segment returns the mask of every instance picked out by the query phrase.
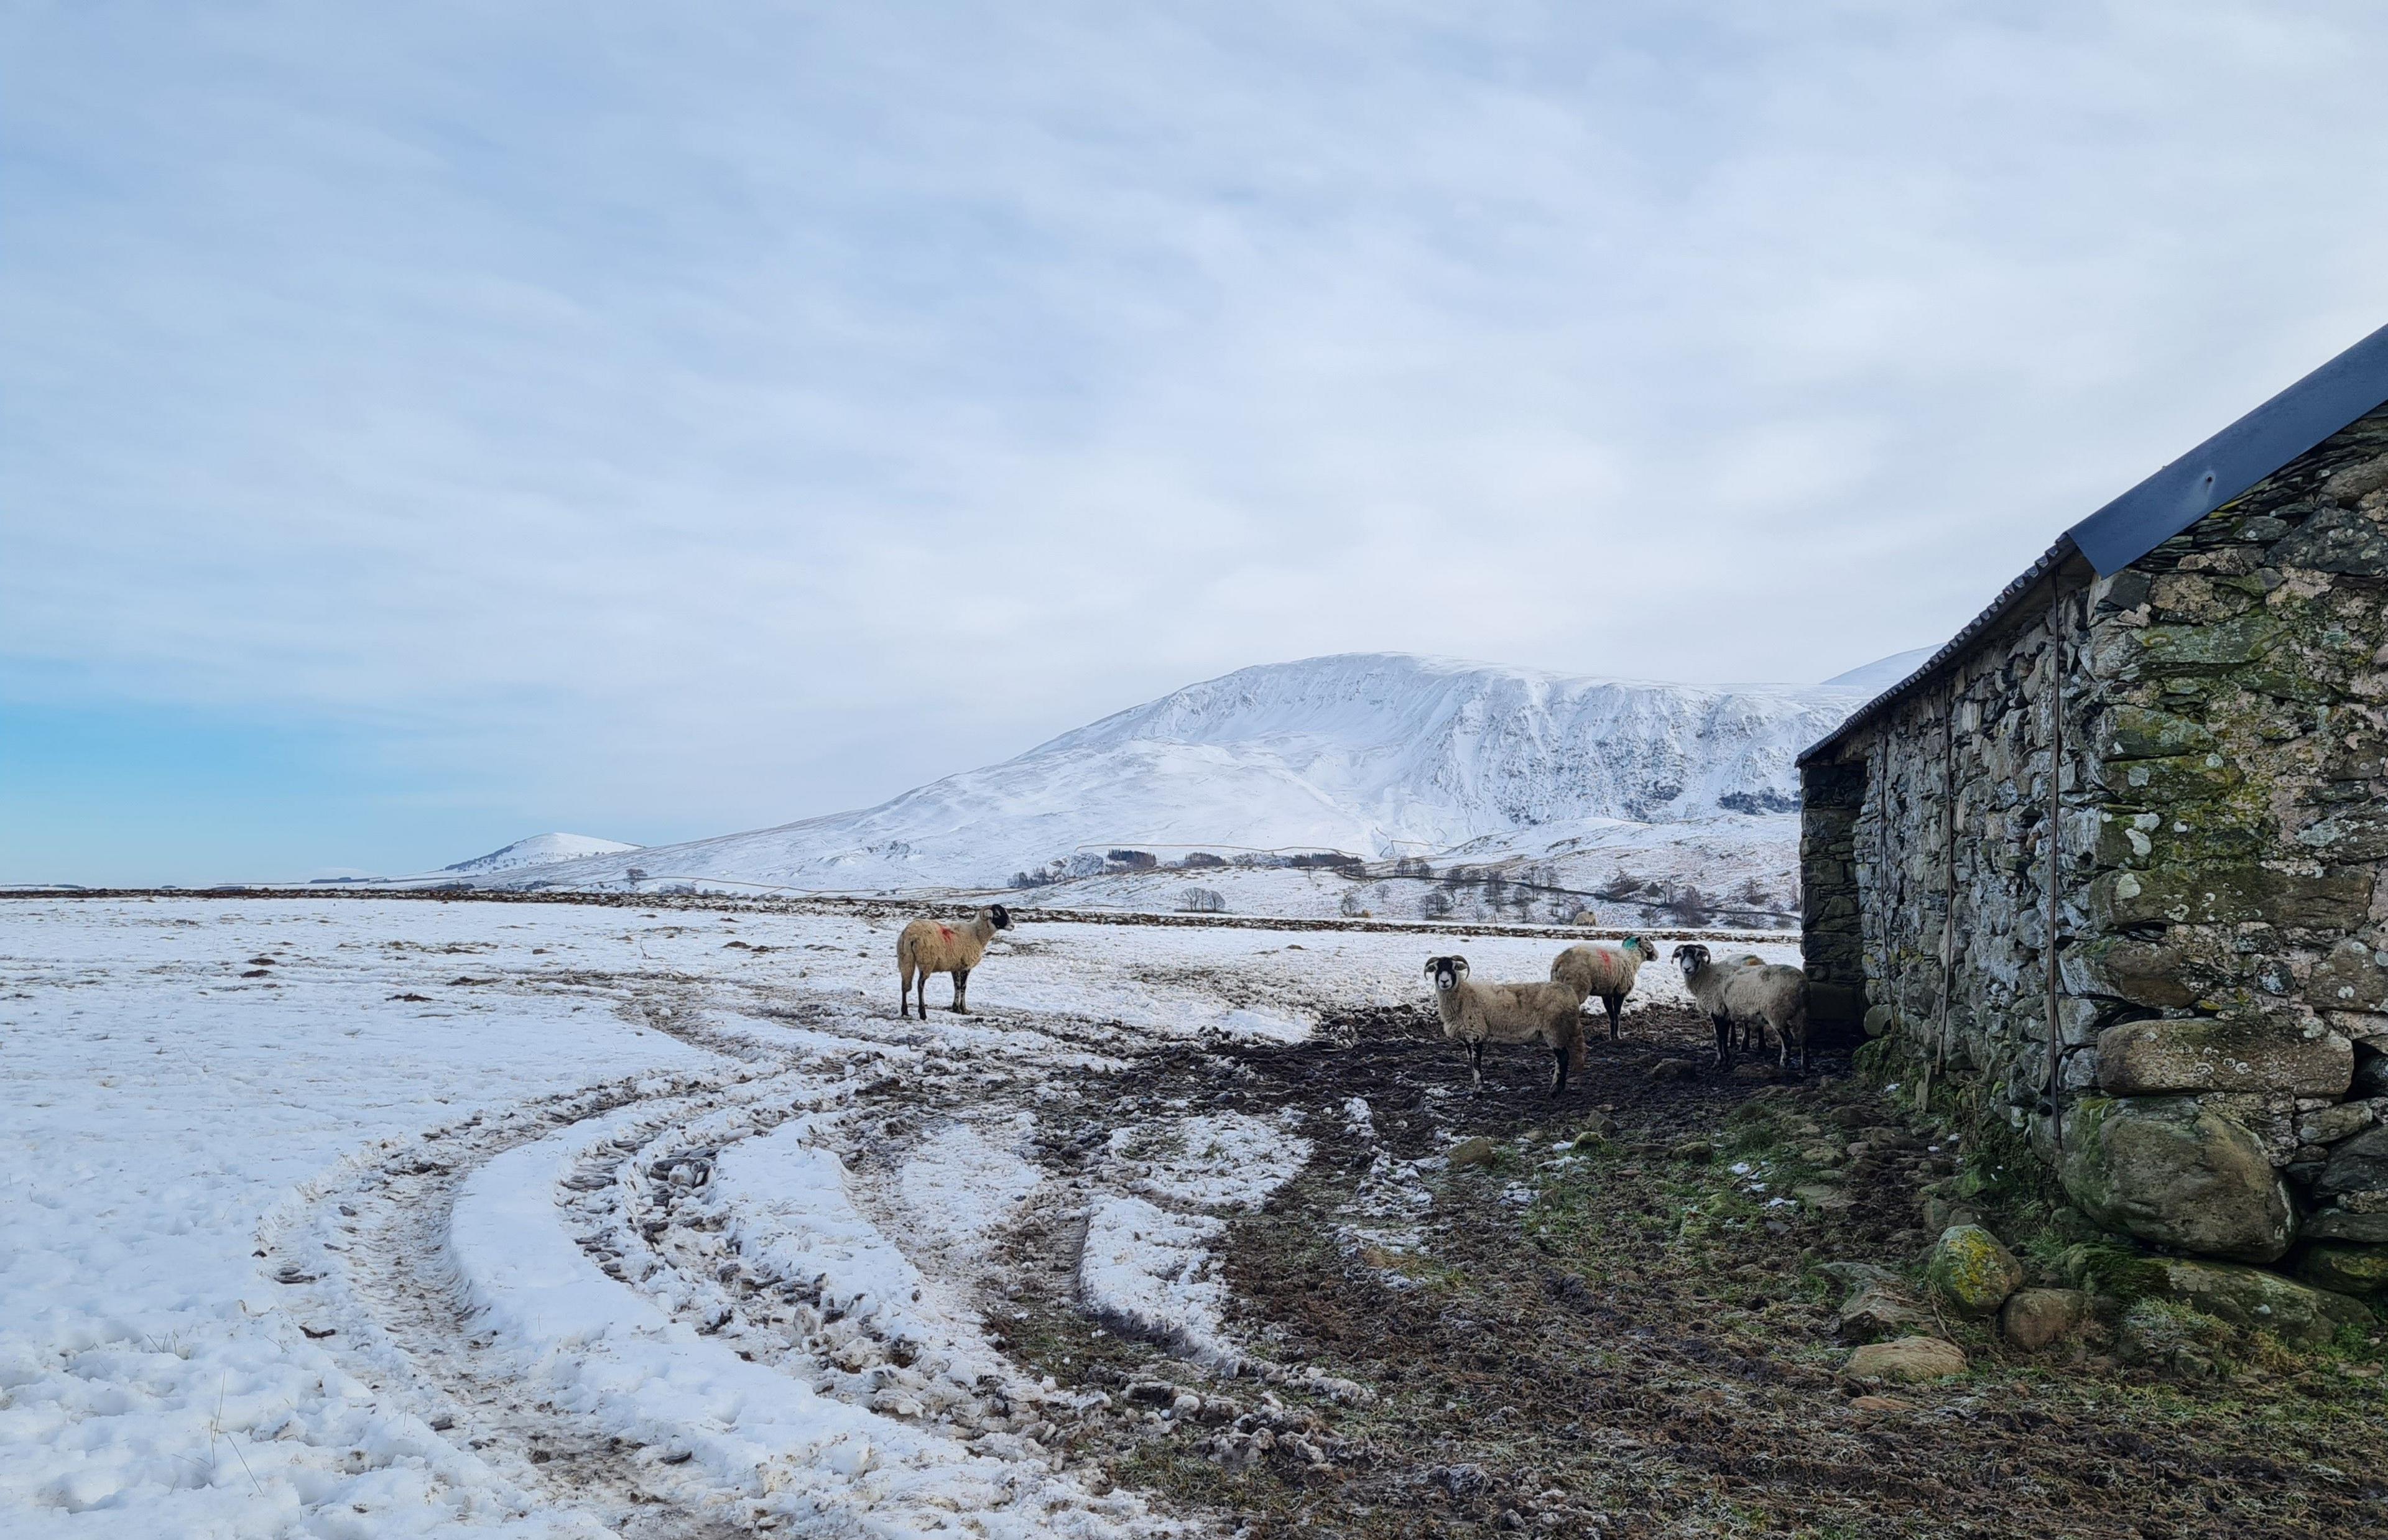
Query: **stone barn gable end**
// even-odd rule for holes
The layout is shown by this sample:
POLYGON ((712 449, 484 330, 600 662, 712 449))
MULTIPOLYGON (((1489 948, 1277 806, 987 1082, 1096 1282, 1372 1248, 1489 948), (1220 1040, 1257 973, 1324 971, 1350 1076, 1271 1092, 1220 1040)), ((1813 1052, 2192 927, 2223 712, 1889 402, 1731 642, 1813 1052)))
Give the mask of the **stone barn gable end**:
POLYGON ((1804 931, 1815 1030, 1881 1038, 1926 1074, 1978 1081, 1978 1104, 2031 1137, 2081 1211, 2106 1228, 2189 1253, 2271 1263, 2297 1242, 2388 1246, 2388 328, 2380 330, 2076 525, 1930 660, 1801 755, 1804 931))

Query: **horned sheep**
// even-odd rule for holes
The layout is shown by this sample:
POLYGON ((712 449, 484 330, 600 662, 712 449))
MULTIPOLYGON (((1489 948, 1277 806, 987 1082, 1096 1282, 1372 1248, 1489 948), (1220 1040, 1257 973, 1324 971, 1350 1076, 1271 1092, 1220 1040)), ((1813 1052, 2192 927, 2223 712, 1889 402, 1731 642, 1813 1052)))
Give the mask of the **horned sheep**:
POLYGON ((1778 1064, 1787 1066, 1792 1046, 1798 1046, 1802 1071, 1809 1067, 1806 977, 1798 967, 1767 964, 1751 954, 1714 963, 1707 947, 1695 942, 1677 946, 1673 955, 1699 1008, 1709 1016, 1715 1031, 1717 1060, 1721 1064, 1733 1050, 1734 1028, 1741 1027, 1751 1034, 1753 1046, 1762 1052, 1765 1028, 1772 1027, 1779 1042, 1778 1064))
POLYGON ((1596 998, 1603 1002, 1608 1019, 1610 1041, 1618 1041, 1623 1002, 1634 986, 1640 966, 1658 956, 1655 944, 1644 938, 1630 937, 1620 940, 1581 944, 1568 948, 1551 964, 1550 979, 1569 985, 1588 999, 1596 998))
POLYGON ((1462 955, 1429 958, 1424 971, 1433 978, 1438 1011, 1446 1039, 1467 1047, 1475 1090, 1482 1093, 1482 1051, 1488 1042, 1508 1044, 1539 1043, 1554 1052, 1555 1074, 1550 1094, 1563 1093, 1569 1073, 1583 1067, 1584 1044, 1581 1015, 1584 995, 1565 982, 1480 984, 1468 980, 1468 965, 1462 955))
POLYGON ((936 973, 951 974, 954 985, 953 1012, 967 1015, 966 994, 968 978, 997 933, 1010 927, 1012 918, 1002 904, 978 909, 968 921, 954 926, 925 917, 910 922, 899 935, 896 951, 900 982, 899 1014, 908 1016, 916 990, 921 1019, 926 1021, 926 978, 936 973))

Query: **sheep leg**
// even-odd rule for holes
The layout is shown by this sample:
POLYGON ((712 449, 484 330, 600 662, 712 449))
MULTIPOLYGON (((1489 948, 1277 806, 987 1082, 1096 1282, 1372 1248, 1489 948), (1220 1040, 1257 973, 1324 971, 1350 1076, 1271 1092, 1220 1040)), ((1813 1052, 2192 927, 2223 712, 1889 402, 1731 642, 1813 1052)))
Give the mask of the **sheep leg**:
POLYGON ((1564 1093, 1567 1085, 1569 1055, 1568 1045, 1563 1041, 1554 1048, 1555 1059, 1555 1078, 1550 1094, 1555 1097, 1564 1093))
POLYGON ((1734 1027, 1729 1018, 1722 1016, 1712 1016, 1712 1027, 1715 1038, 1715 1062, 1721 1066, 1729 1061, 1734 1050, 1734 1027))
POLYGON ((955 990, 952 1010, 958 1014, 971 1014, 966 1007, 967 980, 971 970, 967 968, 956 968, 952 973, 955 990))
POLYGON ((1468 1045, 1470 1057, 1474 1093, 1480 1096, 1482 1092, 1481 1061, 1484 1044, 1480 1040, 1468 1045))
POLYGON ((910 1013, 910 1002, 913 986, 914 971, 908 963, 899 968, 899 1017, 908 1019, 910 1013))
POLYGON ((1609 1037, 1612 1043, 1620 1041, 1620 1026, 1623 995, 1610 994, 1602 998, 1608 1018, 1609 1037))

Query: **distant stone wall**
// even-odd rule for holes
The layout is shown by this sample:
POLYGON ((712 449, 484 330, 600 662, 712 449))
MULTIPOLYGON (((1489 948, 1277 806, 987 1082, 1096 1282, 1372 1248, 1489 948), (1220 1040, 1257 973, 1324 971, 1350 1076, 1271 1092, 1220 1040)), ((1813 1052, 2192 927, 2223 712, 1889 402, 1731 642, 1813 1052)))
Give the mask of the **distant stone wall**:
POLYGON ((2107 1227, 2186 1251, 2270 1262, 2305 1236, 2307 1273, 2388 1261, 2339 1243, 2388 1245, 2388 410, 2359 422, 2114 577, 2099 581, 2077 558, 1974 648, 1956 669, 1808 768, 1802 856, 1810 967, 1823 991, 1860 989, 1869 1032, 1891 1033, 1947 1075, 1992 1078, 1998 1105, 2052 1159, 2077 1205, 2107 1227), (2058 860, 2056 1027, 2062 1086, 2062 1142, 2046 1092, 2049 1024, 2047 860, 2058 860), (2063 754, 2051 754, 2050 702, 2062 658, 2063 754), (2062 809, 2051 840, 2049 776, 2060 776, 2062 809))

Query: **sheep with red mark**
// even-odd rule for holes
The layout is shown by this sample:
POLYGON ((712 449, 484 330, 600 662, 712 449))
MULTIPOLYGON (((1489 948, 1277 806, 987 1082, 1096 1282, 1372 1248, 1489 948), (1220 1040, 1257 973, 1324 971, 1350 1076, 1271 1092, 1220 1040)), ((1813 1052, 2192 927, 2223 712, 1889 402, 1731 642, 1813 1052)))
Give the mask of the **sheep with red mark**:
POLYGON ((900 981, 899 1014, 908 1017, 916 989, 921 1020, 927 1020, 926 980, 931 974, 950 974, 954 983, 953 1012, 970 1015, 966 1003, 967 980, 997 933, 1010 927, 1012 920, 1003 904, 978 909, 969 920, 954 926, 926 917, 910 922, 899 935, 896 950, 900 981))
POLYGON ((1565 984, 1587 999, 1601 1000, 1607 1015, 1610 1041, 1619 1041, 1622 1004, 1635 984, 1639 967, 1658 955, 1654 943, 1641 937, 1630 937, 1619 941, 1602 941, 1575 945, 1562 952, 1551 966, 1550 979, 1565 984))

